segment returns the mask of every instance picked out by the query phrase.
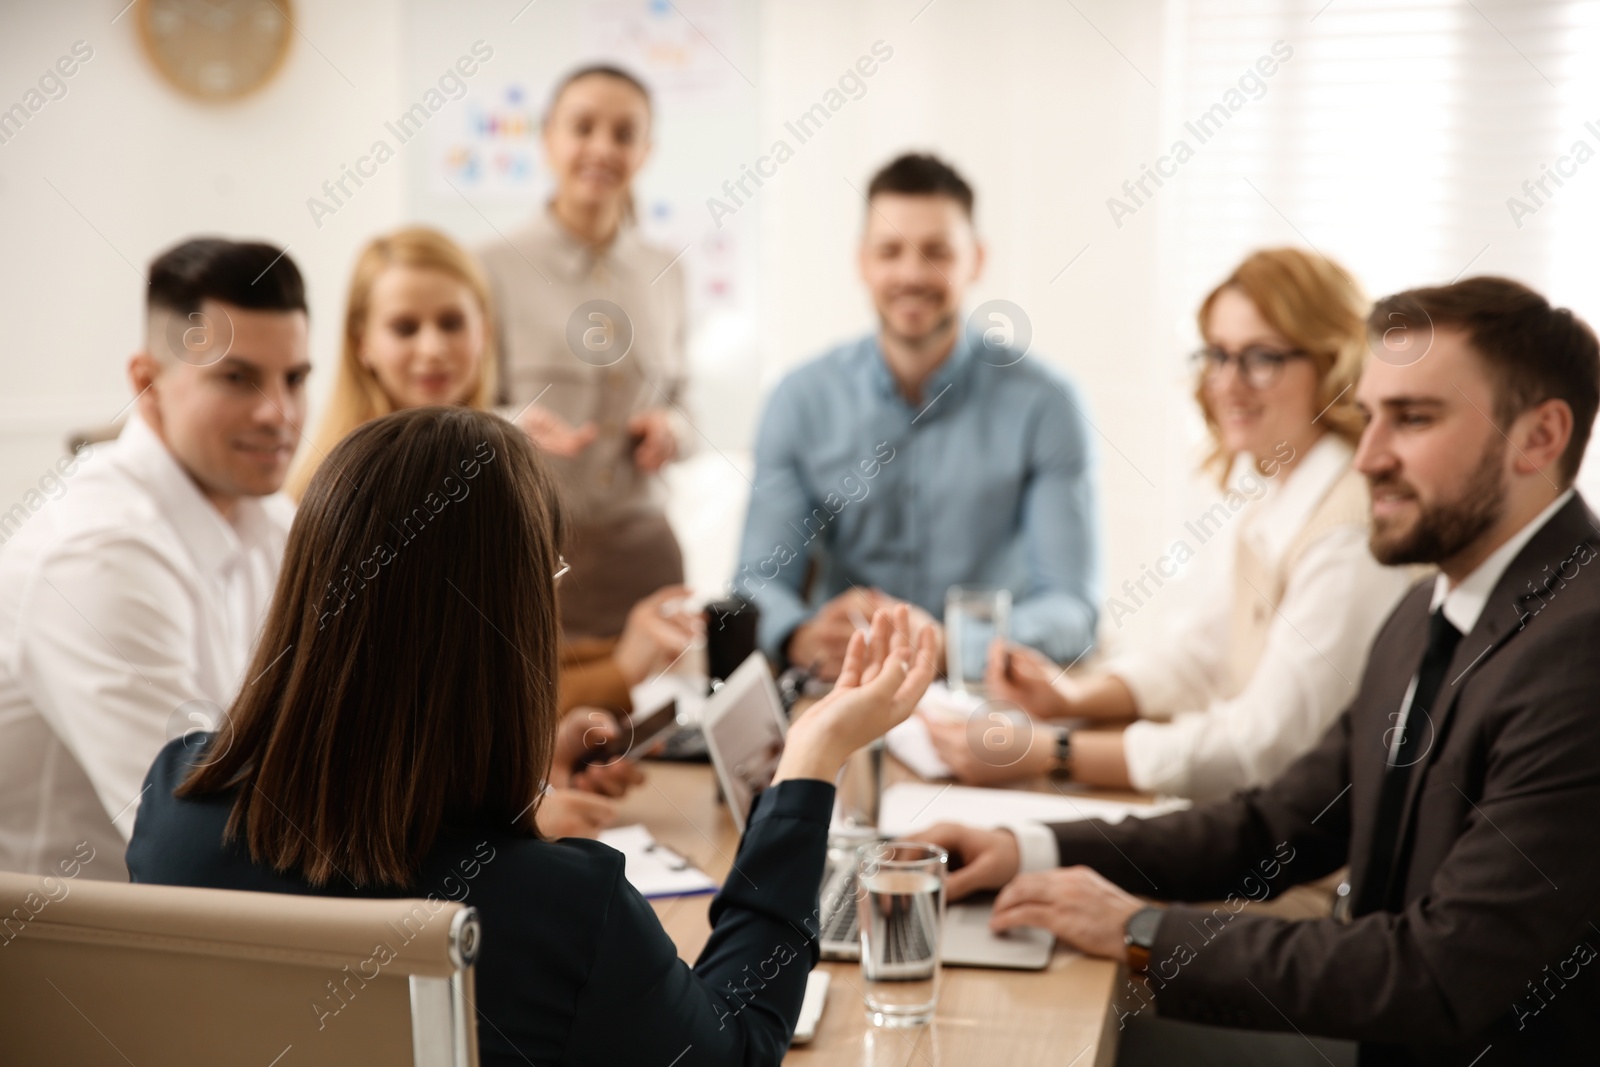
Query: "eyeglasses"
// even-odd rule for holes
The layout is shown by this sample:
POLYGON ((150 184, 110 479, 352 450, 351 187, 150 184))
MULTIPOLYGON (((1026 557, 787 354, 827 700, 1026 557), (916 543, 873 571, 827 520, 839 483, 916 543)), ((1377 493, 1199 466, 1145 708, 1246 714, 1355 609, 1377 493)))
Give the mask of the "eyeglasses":
POLYGON ((570 564, 565 560, 564 556, 558 554, 559 569, 553 575, 553 581, 558 580, 566 574, 572 569, 570 564))
POLYGON ((1235 364, 1238 375, 1253 389, 1264 389, 1273 385, 1280 377, 1286 364, 1293 359, 1308 358, 1308 353, 1300 350, 1280 350, 1260 345, 1248 346, 1234 355, 1219 346, 1208 345, 1193 353, 1189 359, 1199 369, 1203 380, 1213 381, 1229 363, 1235 364))

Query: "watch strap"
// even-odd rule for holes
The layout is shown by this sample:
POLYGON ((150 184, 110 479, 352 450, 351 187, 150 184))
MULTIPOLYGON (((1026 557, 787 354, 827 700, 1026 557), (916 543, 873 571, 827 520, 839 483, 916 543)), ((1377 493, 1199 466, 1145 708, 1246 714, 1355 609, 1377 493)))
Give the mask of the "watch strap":
POLYGON ((1071 730, 1066 727, 1054 727, 1053 752, 1049 773, 1051 777, 1062 779, 1071 778, 1072 757, 1071 730))
POLYGON ((1134 913, 1125 923, 1124 934, 1127 964, 1132 971, 1142 973, 1148 970, 1152 951, 1163 913, 1163 909, 1155 906, 1145 906, 1134 913))

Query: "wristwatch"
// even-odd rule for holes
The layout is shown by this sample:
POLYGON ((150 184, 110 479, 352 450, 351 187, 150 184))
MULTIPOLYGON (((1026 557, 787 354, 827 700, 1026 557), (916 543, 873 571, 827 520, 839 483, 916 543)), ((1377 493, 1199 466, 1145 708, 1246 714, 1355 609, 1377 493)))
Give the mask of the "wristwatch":
POLYGON ((1055 734, 1052 759, 1047 772, 1051 778, 1066 779, 1071 778, 1072 745, 1071 747, 1071 730, 1065 727, 1055 727, 1055 734))
POLYGON ((1148 970, 1152 950, 1164 910, 1154 906, 1146 906, 1133 914, 1126 922, 1124 936, 1127 963, 1131 971, 1142 973, 1148 970))

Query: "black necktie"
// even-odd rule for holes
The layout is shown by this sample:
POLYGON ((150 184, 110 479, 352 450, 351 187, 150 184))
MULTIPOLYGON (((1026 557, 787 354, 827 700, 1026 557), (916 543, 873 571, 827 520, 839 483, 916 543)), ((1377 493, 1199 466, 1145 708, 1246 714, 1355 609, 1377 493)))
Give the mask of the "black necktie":
POLYGON ((1433 712, 1448 666, 1462 635, 1445 617, 1441 608, 1430 617, 1428 643, 1416 675, 1411 703, 1399 730, 1398 744, 1393 746, 1381 787, 1377 819, 1360 901, 1354 911, 1357 916, 1384 909, 1390 900, 1389 885, 1392 878, 1399 828, 1412 766, 1427 755, 1424 745, 1432 744, 1434 729, 1433 712))

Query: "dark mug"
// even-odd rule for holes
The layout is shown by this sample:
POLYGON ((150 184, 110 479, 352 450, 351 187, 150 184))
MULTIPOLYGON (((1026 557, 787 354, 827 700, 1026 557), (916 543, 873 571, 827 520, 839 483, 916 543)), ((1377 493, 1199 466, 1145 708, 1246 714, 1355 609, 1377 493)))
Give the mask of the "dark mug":
POLYGON ((707 667, 709 679, 714 682, 725 680, 756 650, 759 609, 755 604, 740 597, 735 596, 707 603, 705 607, 705 622, 707 667))

